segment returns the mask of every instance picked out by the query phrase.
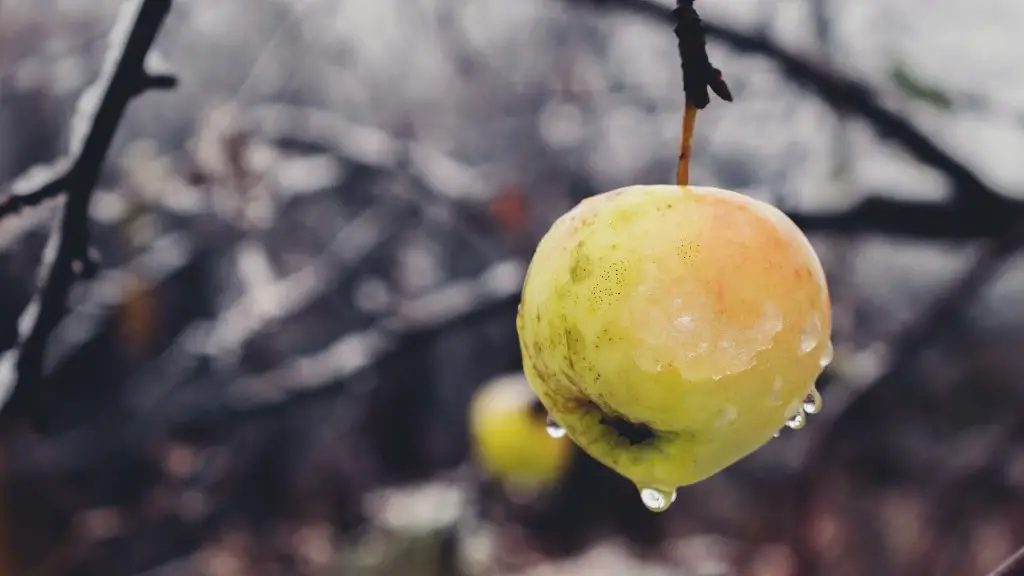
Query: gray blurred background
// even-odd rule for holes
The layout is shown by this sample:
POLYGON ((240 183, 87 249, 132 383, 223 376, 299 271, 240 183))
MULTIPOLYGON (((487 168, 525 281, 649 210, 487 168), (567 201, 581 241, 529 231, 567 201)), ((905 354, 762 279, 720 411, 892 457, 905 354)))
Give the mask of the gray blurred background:
MULTIPOLYGON (((1001 0, 699 0, 700 16, 727 34, 710 35, 709 55, 731 85, 735 103, 714 102, 698 119, 690 181, 738 190, 774 202, 807 226, 829 275, 837 359, 823 378, 825 411, 715 478, 680 491, 678 503, 658 517, 644 510, 634 488, 580 453, 561 483, 525 505, 497 492, 472 469, 466 429, 466 405, 481 382, 521 368, 514 324, 518 289, 535 242, 555 218, 585 196, 629 184, 673 181, 683 93, 672 27, 626 0, 176 0, 148 64, 179 76, 176 90, 143 94, 127 109, 91 208, 100 274, 75 286, 69 312, 49 342, 47 433, 13 431, 5 441, 6 532, 13 535, 0 574, 383 574, 433 576, 445 574, 984 575, 1024 543, 1024 265, 1017 252, 1024 218, 1024 69, 1018 50, 1024 4, 1001 0), (963 209, 975 232, 922 232, 910 222, 878 233, 846 219, 865 198, 950 205, 971 194, 966 172, 1007 198, 987 228, 984 210, 963 209), (838 101, 729 33, 794 54, 819 78, 848 77, 949 155, 954 162, 921 162, 920 145, 880 129, 853 99, 838 101)), ((119 0, 0 0, 0 186, 65 152, 77 99, 98 73, 119 0)), ((0 221, 0 349, 12 347, 56 203, 0 221)))

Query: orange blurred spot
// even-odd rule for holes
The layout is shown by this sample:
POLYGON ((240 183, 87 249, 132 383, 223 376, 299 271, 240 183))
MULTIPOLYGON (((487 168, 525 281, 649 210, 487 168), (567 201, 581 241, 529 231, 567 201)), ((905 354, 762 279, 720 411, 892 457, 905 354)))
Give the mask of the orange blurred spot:
POLYGON ((491 215, 506 232, 516 234, 520 233, 525 229, 529 212, 528 202, 523 189, 515 184, 502 189, 495 198, 490 201, 489 208, 491 215))

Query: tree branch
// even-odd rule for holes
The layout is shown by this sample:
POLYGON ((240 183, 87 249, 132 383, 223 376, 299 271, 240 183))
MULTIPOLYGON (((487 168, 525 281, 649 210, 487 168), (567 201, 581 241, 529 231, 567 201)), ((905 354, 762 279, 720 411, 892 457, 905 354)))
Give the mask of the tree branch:
MULTIPOLYGON (((857 395, 825 402, 825 429, 814 438, 794 487, 799 509, 794 538, 802 573, 818 573, 815 554, 805 545, 813 508, 814 479, 820 475, 837 438, 861 439, 859 412, 883 402, 880 398, 899 387, 895 385, 924 349, 951 326, 986 284, 999 273, 1008 258, 1024 246, 1024 203, 995 190, 958 160, 931 141, 911 121, 883 107, 865 85, 779 47, 764 36, 750 35, 705 21, 705 34, 739 51, 763 55, 779 65, 784 76, 813 91, 840 113, 857 116, 868 122, 882 137, 892 140, 920 162, 942 172, 955 185, 952 203, 926 205, 871 198, 849 211, 834 215, 791 215, 804 230, 869 231, 938 238, 988 237, 989 241, 971 268, 924 312, 904 328, 890 346, 888 367, 857 395)), ((672 25, 672 10, 647 0, 566 0, 579 4, 630 10, 672 25)), ((1024 560, 1024 552, 1017 552, 993 573, 1002 574, 1024 560)))
MULTIPOLYGON (((1024 203, 999 192, 985 182, 965 165, 933 142, 910 121, 880 104, 865 84, 782 48, 764 36, 745 33, 705 20, 702 25, 707 38, 721 42, 737 51, 764 56, 779 65, 782 75, 815 93, 840 113, 858 117, 868 122, 879 135, 895 143, 920 162, 937 170, 950 179, 954 187, 954 201, 950 208, 939 206, 928 210, 921 204, 871 198, 843 215, 807 215, 802 218, 804 224, 819 230, 837 227, 848 232, 876 232, 932 238, 972 238, 997 236, 1012 227, 1017 217, 1024 212, 1024 203), (906 220, 901 223, 896 220, 905 216, 906 220)), ((669 27, 676 24, 672 9, 649 0, 564 0, 571 4, 629 11, 655 20, 669 27)))
POLYGON ((11 184, 9 194, 0 200, 0 220, 17 213, 26 208, 33 207, 58 196, 65 190, 66 162, 59 161, 51 165, 36 167, 28 171, 11 184), (39 185, 35 182, 39 180, 44 180, 39 185))
POLYGON ((986 217, 988 210, 964 210, 954 204, 943 204, 934 202, 904 201, 874 197, 865 199, 847 210, 834 212, 810 213, 784 210, 800 228, 809 233, 819 232, 843 235, 852 234, 874 234, 921 239, 959 241, 985 239, 1009 227, 1019 212, 1004 210, 986 217))
POLYGON ((133 0, 122 7, 110 36, 107 54, 99 79, 84 91, 79 101, 72 124, 69 160, 55 164, 45 183, 32 190, 17 190, 0 204, 0 218, 67 192, 59 227, 55 227, 39 270, 40 289, 19 318, 19 341, 17 347, 0 355, 0 398, 10 399, 1 411, 7 421, 14 415, 24 415, 35 406, 42 393, 42 376, 47 340, 64 313, 68 296, 75 279, 95 272, 96 263, 89 253, 89 205, 108 151, 127 106, 133 98, 150 89, 165 89, 175 86, 174 78, 166 75, 152 76, 145 70, 145 60, 170 9, 172 0, 133 0), (64 172, 58 167, 67 164, 64 172))
POLYGON ((672 12, 675 23, 674 29, 682 68, 685 99, 681 130, 681 137, 677 165, 677 185, 682 187, 689 186, 689 170, 695 124, 698 111, 706 107, 710 102, 709 89, 724 100, 731 102, 733 98, 721 72, 711 64, 706 49, 706 42, 703 23, 694 6, 694 0, 676 0, 676 7, 672 12))

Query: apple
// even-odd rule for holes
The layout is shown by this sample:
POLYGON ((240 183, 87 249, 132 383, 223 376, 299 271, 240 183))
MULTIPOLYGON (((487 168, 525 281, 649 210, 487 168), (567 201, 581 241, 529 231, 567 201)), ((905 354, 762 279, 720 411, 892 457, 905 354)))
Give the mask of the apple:
POLYGON ((482 384, 475 393, 469 405, 469 433, 473 457, 479 469, 499 483, 509 493, 533 493, 551 486, 560 479, 571 463, 572 443, 566 438, 552 438, 547 431, 547 415, 521 373, 499 375, 482 384))
POLYGON ((805 399, 812 413, 819 401, 813 384, 832 357, 830 297, 822 265, 807 238, 785 214, 765 202, 728 190, 697 186, 637 185, 589 197, 558 219, 539 242, 524 281, 517 325, 526 378, 550 415, 585 452, 637 484, 647 507, 660 511, 670 504, 677 488, 708 478, 762 446, 788 422, 795 428, 803 424, 805 399))

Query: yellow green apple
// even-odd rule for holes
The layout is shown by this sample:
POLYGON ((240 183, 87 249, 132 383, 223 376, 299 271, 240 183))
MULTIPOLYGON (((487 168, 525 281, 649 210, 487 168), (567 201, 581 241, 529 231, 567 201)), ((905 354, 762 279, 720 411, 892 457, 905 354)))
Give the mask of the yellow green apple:
POLYGON ((586 199, 554 223, 536 248, 525 279, 517 321, 525 375, 551 416, 581 448, 643 489, 666 496, 665 508, 676 488, 708 478, 767 443, 792 417, 803 414, 802 405, 831 356, 831 306, 825 276, 815 251, 803 233, 785 214, 765 202, 728 190, 697 186, 644 185, 626 187, 586 199))
POLYGON ((473 456, 478 467, 489 476, 498 481, 507 491, 533 492, 550 486, 560 478, 571 463, 572 443, 566 437, 554 438, 547 433, 546 414, 521 372, 495 377, 480 386, 471 400, 469 408, 469 433, 473 456))

